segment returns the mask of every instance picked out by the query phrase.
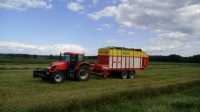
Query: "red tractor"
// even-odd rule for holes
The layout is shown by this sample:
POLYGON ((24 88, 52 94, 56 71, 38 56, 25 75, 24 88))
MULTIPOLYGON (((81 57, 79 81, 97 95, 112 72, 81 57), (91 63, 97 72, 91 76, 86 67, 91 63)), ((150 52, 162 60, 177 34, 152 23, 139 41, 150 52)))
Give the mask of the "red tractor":
POLYGON ((36 77, 40 77, 44 80, 49 80, 53 82, 58 83, 64 81, 65 79, 80 80, 78 81, 87 80, 89 79, 90 69, 90 64, 84 61, 84 54, 78 53, 66 52, 64 53, 63 54, 62 59, 59 61, 53 62, 53 63, 49 65, 47 69, 43 69, 37 68, 37 69, 33 71, 33 76, 36 77))
POLYGON ((140 49, 127 48, 121 47, 107 47, 105 48, 100 48, 98 51, 98 58, 96 63, 89 63, 84 60, 84 54, 79 53, 67 52, 63 53, 62 59, 59 61, 53 62, 52 65, 51 63, 47 69, 39 69, 39 68, 33 71, 33 76, 36 77, 40 77, 45 80, 49 80, 53 82, 57 83, 61 82, 66 79, 83 81, 81 80, 88 80, 92 72, 100 76, 105 78, 111 75, 114 76, 119 76, 123 79, 133 79, 136 71, 142 70, 146 68, 149 63, 149 58, 147 54, 140 49))

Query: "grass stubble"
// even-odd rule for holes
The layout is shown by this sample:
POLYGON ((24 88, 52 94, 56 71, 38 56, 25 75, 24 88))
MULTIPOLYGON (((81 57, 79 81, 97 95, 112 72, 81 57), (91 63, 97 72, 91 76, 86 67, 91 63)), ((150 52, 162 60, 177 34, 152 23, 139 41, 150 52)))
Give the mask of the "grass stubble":
MULTIPOLYGON (((198 104, 199 98, 195 91, 199 91, 200 79, 200 73, 199 64, 191 64, 183 63, 179 64, 175 63, 152 63, 145 71, 137 73, 137 78, 133 80, 129 80, 113 79, 113 78, 102 80, 104 79, 93 79, 88 81, 80 82, 70 81, 66 81, 61 84, 51 84, 47 82, 44 82, 39 79, 32 79, 32 69, 24 69, 25 65, 11 65, 20 69, 9 69, 8 64, 6 69, 0 69, 0 111, 7 112, 26 111, 41 112, 45 111, 52 112, 77 111, 89 112, 92 111, 108 111, 112 112, 121 111, 147 111, 152 112, 157 110, 165 112, 166 110, 177 111, 179 110, 184 111, 190 109, 189 111, 193 111, 195 112, 199 110, 199 102, 198 104), (187 90, 190 91, 196 95, 195 98, 190 98, 191 97, 183 94, 188 93, 187 90), (187 107, 189 109, 183 109, 187 107)), ((29 68, 33 68, 37 65, 28 65, 29 68)), ((0 65, 2 67, 4 66, 0 65)))

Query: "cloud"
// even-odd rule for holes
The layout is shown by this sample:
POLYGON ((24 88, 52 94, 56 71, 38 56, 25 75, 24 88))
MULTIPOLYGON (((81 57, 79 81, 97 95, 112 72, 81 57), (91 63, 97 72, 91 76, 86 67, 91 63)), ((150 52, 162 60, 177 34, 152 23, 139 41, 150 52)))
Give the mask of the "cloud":
POLYGON ((52 3, 51 5, 52 0, 0 0, 0 9, 10 9, 25 10, 31 8, 44 8, 48 9, 52 7, 52 3))
POLYGON ((53 54, 51 55, 56 55, 60 53, 61 52, 71 52, 84 53, 85 51, 85 49, 79 45, 73 44, 55 44, 43 45, 29 44, 17 42, 1 41, 0 42, 0 53, 12 53, 29 54, 33 54, 48 55, 53 54))
POLYGON ((67 4, 67 8, 72 11, 76 12, 81 11, 84 9, 84 6, 77 2, 71 2, 67 4))
POLYGON ((83 12, 88 11, 91 9, 96 7, 95 6, 99 3, 99 0, 69 0, 67 4, 67 8, 72 11, 74 12, 78 12, 81 11, 81 13, 85 13, 83 12))
POLYGON ((113 6, 109 6, 100 11, 93 13, 87 15, 94 20, 98 20, 103 17, 112 17, 113 16, 114 17, 115 16, 117 12, 117 8, 113 6))
MULTIPOLYGON (((153 32, 157 35, 150 40, 150 45, 146 47, 151 49, 151 51, 158 52, 161 54, 174 53, 178 53, 181 51, 189 52, 185 50, 185 46, 190 46, 191 49, 189 53, 196 54, 196 49, 200 47, 195 44, 191 44, 196 41, 200 41, 200 4, 200 0, 183 0, 179 1, 173 0, 164 0, 166 1, 160 0, 121 0, 119 4, 107 6, 101 10, 88 14, 88 16, 94 20, 99 20, 103 18, 113 18, 121 26, 131 28, 147 29, 153 32)), ((197 52, 200 53, 200 48, 197 52)), ((184 55, 185 53, 180 52, 184 55)))

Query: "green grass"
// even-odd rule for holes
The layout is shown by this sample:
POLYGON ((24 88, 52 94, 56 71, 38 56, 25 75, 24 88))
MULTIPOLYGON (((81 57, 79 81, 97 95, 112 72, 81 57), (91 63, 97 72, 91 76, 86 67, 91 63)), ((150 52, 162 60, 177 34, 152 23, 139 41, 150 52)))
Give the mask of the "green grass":
POLYGON ((58 59, 54 59, 40 58, 36 59, 32 58, 16 57, 6 57, 8 58, 4 57, 0 57, 0 63, 5 65, 6 64, 15 64, 19 65, 24 64, 39 64, 37 63, 44 64, 49 63, 56 60, 58 59))
POLYGON ((175 93, 159 95, 160 96, 153 96, 155 97, 150 96, 145 98, 135 99, 131 99, 118 102, 110 104, 104 104, 93 107, 85 108, 83 108, 79 111, 84 112, 199 112, 200 110, 200 94, 199 96, 200 91, 200 87, 192 87, 184 90, 179 91, 175 93))
MULTIPOLYGON (((122 106, 128 107, 132 110, 137 109, 141 106, 142 109, 144 105, 134 104, 131 106, 133 102, 126 99, 132 99, 138 101, 138 97, 156 96, 162 94, 169 93, 173 91, 178 91, 185 88, 189 88, 188 85, 192 86, 199 85, 200 79, 200 64, 182 63, 152 63, 149 68, 142 72, 138 72, 135 80, 107 79, 94 79, 87 81, 82 82, 70 81, 66 81, 61 84, 51 84, 43 81, 39 79, 32 79, 32 69, 38 66, 43 68, 46 64, 40 64, 10 65, 12 64, 6 65, 4 64, 0 66, 0 111, 14 111, 12 112, 21 111, 74 111, 78 110, 87 111, 91 111, 86 109, 86 107, 94 111, 103 111, 102 108, 112 109, 106 111, 115 111, 115 109, 119 111, 122 108, 118 108, 112 103, 127 101, 122 106), (108 104, 108 107, 104 106, 108 104)), ((147 99, 143 98, 141 102, 145 103, 148 102, 148 97, 147 99)), ((154 107, 156 111, 156 109, 162 108, 158 106, 158 108, 154 107)), ((163 107, 163 111, 167 108, 168 107, 163 107)), ((155 102, 149 102, 150 103, 157 103, 155 102)), ((157 101, 159 102, 159 96, 157 101)), ((120 103, 115 105, 121 105, 120 103)))
POLYGON ((12 64, 0 64, 0 70, 25 70, 30 69, 31 70, 35 68, 47 67, 49 65, 47 64, 14 64, 10 63, 12 64))

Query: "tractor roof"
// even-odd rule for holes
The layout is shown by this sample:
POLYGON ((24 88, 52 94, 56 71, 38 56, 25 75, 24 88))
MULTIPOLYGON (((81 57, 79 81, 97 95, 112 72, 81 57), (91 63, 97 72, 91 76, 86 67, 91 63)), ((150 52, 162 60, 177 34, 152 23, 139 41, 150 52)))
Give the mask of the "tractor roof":
POLYGON ((84 55, 84 53, 72 52, 64 52, 64 54, 75 55, 84 55))

